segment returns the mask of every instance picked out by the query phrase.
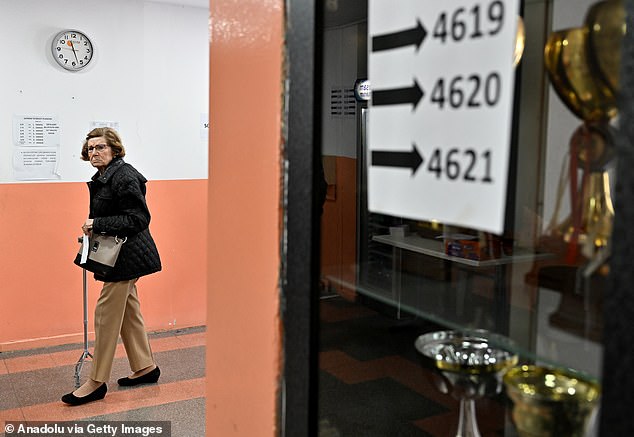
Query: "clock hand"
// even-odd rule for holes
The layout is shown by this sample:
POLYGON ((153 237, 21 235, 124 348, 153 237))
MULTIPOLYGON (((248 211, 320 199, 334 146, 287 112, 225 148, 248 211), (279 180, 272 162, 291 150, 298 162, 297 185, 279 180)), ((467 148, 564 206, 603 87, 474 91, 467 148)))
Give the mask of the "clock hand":
POLYGON ((76 61, 79 62, 77 57, 76 52, 74 48, 74 46, 71 40, 70 40, 66 42, 68 43, 67 44, 72 48, 76 61))

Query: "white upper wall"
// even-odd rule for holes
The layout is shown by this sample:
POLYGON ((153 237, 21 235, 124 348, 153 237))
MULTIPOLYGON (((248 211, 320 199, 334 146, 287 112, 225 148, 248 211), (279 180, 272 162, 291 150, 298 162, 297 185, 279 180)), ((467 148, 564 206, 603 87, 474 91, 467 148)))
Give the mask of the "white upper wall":
POLYGON ((203 8, 208 10, 210 5, 210 0, 145 0, 147 1, 159 3, 178 5, 194 7, 203 8))
POLYGON ((209 57, 209 10, 194 5, 137 0, 84 0, 67 7, 45 0, 3 0, 0 4, 0 37, 14 46, 9 57, 3 59, 0 76, 0 183, 16 182, 13 169, 13 120, 16 115, 55 116, 60 126, 58 173, 62 182, 86 181, 94 172, 93 167, 79 159, 82 141, 94 122, 104 121, 117 122, 127 153, 126 159, 150 179, 203 179, 207 177, 207 140, 209 57), (67 28, 81 30, 91 38, 95 47, 95 56, 85 71, 69 72, 57 66, 50 52, 51 40, 60 31, 67 28))

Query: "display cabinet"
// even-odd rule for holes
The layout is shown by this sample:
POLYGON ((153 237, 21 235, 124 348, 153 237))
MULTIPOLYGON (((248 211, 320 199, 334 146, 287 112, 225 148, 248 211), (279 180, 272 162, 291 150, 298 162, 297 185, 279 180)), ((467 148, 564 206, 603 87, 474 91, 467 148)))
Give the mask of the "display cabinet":
MULTIPOLYGON (((504 232, 499 235, 446 223, 369 212, 366 199, 368 155, 366 137, 367 102, 359 101, 356 113, 357 171, 356 282, 342 284, 355 290, 354 297, 401 324, 423 320, 433 323, 437 332, 434 341, 450 339, 440 347, 411 343, 411 349, 436 361, 446 387, 465 386, 460 377, 475 385, 473 375, 483 376, 481 360, 472 368, 460 360, 461 352, 474 359, 482 350, 494 352, 503 347, 505 366, 492 366, 498 383, 505 386, 506 435, 531 431, 538 435, 588 435, 600 433, 596 415, 609 365, 604 364, 606 330, 606 303, 619 275, 624 274, 624 252, 616 249, 625 242, 625 226, 614 226, 625 203, 633 201, 631 187, 620 190, 622 205, 614 201, 616 186, 630 181, 623 171, 623 151, 632 147, 622 125, 632 102, 625 98, 621 47, 626 36, 626 1, 567 0, 533 1, 523 1, 516 39, 517 54, 509 173, 504 232), (585 423, 567 422, 559 409, 564 407, 589 420, 585 423), (530 407, 541 408, 537 422, 527 423, 530 407), (529 384, 536 393, 532 398, 523 388, 529 384), (443 368, 447 363, 456 364, 454 369, 443 368)), ((367 30, 361 13, 350 24, 359 29, 357 58, 350 77, 340 79, 351 83, 367 74, 367 30)), ((343 60, 324 47, 323 69, 340 68, 343 60)), ((333 226, 327 200, 321 227, 333 226)), ((613 380, 603 401, 615 402, 613 380)), ((329 28, 326 20, 325 32, 338 33, 345 24, 339 23, 329 28)), ((337 288, 337 278, 328 278, 334 292, 337 288)), ((339 13, 325 6, 325 17, 339 13)), ((461 425, 470 420, 468 412, 463 411, 461 425)), ((476 431, 463 431, 465 435, 478 435, 476 431)))
MULTIPOLYGON (((624 34, 625 18, 623 1, 604 1, 568 2, 561 0, 553 2, 524 2, 522 10, 523 33, 518 32, 518 42, 523 48, 523 59, 518 65, 512 143, 512 158, 504 235, 494 235, 476 230, 371 213, 360 200, 359 253, 359 291, 393 303, 397 310, 426 317, 438 317, 452 326, 492 330, 513 337, 523 349, 523 355, 563 366, 576 367, 594 379, 600 379, 603 297, 607 286, 614 207, 613 196, 616 174, 617 99, 621 43, 624 34), (559 350, 559 343, 572 350, 587 351, 596 358, 577 363, 578 357, 559 350), (440 304, 447 294, 453 295, 454 305, 440 304)), ((362 187, 366 166, 362 132, 359 170, 362 187)))

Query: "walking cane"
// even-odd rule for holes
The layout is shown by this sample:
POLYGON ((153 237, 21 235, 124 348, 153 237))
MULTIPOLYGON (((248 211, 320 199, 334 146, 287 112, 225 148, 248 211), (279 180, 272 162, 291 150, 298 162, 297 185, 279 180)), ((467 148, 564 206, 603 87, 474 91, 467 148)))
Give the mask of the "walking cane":
MULTIPOLYGON (((88 333, 87 331, 88 327, 87 304, 87 276, 86 269, 82 269, 83 281, 83 330, 84 348, 81 356, 75 366, 75 376, 74 374, 76 388, 80 388, 80 377, 84 362, 88 358, 93 358, 92 354, 88 350, 88 333)), ((83 236, 79 238, 79 242, 83 244, 83 236)))

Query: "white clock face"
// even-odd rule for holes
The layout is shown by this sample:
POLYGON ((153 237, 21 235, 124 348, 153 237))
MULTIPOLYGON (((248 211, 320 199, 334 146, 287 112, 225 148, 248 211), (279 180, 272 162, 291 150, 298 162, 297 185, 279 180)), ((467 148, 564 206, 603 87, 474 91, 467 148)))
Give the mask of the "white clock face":
POLYGON ((54 58, 59 65, 65 69, 71 71, 77 71, 82 69, 88 65, 94 55, 93 46, 89 38, 82 32, 74 30, 66 30, 59 33, 54 39, 52 45, 52 53, 54 58))

